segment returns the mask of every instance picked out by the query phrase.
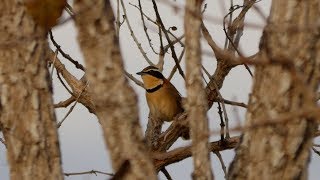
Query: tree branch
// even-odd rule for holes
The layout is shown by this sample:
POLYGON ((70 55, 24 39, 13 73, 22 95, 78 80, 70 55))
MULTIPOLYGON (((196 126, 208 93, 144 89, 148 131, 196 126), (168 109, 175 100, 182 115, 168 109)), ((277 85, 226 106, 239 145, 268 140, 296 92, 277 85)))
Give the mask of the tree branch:
MULTIPOLYGON (((152 158, 154 159, 154 163, 157 170, 161 169, 163 167, 180 161, 192 156, 191 147, 192 149, 191 145, 186 147, 182 147, 172 150, 168 152, 162 153, 157 152, 152 154, 152 158)), ((232 149, 236 147, 240 140, 240 137, 232 137, 222 142, 221 141, 217 141, 209 143, 209 150, 212 152, 217 152, 225 150, 232 149)))

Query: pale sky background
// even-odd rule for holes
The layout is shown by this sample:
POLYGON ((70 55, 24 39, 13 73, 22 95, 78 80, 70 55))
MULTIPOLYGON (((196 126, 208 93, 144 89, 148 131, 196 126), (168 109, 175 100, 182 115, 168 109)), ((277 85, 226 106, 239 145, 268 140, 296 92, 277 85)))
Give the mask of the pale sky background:
MULTIPOLYGON (((62 154, 62 163, 64 172, 77 172, 88 171, 93 169, 112 173, 111 165, 104 142, 100 126, 95 116, 89 113, 85 107, 80 104, 78 104, 59 130, 60 147, 62 154)), ((247 103, 248 99, 248 95, 251 89, 252 79, 243 66, 240 66, 233 69, 225 81, 223 87, 220 92, 224 98, 247 103)), ((120 35, 120 40, 122 55, 125 62, 125 67, 128 72, 141 79, 134 74, 148 65, 139 51, 128 31, 126 23, 121 26, 120 35)), ((227 11, 230 5, 230 1, 218 0, 207 0, 207 9, 204 16, 214 17, 220 21, 214 22, 209 20, 205 20, 208 29, 211 34, 220 47, 223 47, 225 38, 222 26, 222 18, 227 11)), ((76 39, 76 33, 73 22, 69 22, 54 29, 53 33, 57 42, 61 45, 64 51, 83 64, 83 58, 76 39)), ((184 0, 168 1, 178 5, 182 10, 176 10, 163 0, 158 0, 158 7, 163 21, 166 27, 175 26, 179 29, 173 33, 179 36, 183 34, 183 7, 184 0)), ((137 5, 138 0, 124 0, 131 25, 136 35, 140 41, 148 56, 155 63, 157 63, 158 56, 154 54, 148 44, 143 29, 139 11, 127 3, 130 2, 137 5)), ((258 46, 262 31, 262 29, 251 29, 245 28, 241 41, 240 46, 245 55, 254 55, 258 50, 258 46)), ((191 175, 193 167, 191 158, 166 167, 173 179, 191 179, 191 175)), ((144 89, 132 83, 139 99, 140 121, 144 132, 147 122, 148 108, 146 103, 144 89)), ((231 127, 244 122, 245 109, 226 105, 231 127), (235 116, 238 112, 239 116, 235 116)), ((6 152, 4 146, 0 143, 0 179, 5 180, 9 178, 8 173, 8 166, 6 160, 6 152)), ((68 98, 69 94, 64 89, 54 74, 54 101, 57 103, 68 98)), ((217 107, 215 104, 208 113, 209 121, 211 130, 219 130, 219 125, 220 121, 217 112, 217 107)), ((317 167, 320 167, 320 158, 312 153, 309 179, 314 180, 318 179, 319 173, 317 167)), ((224 175, 220 164, 216 156, 211 153, 212 168, 216 179, 224 179, 224 175)), ((92 175, 86 175, 65 177, 66 180, 100 180, 109 179, 109 177, 104 175, 92 175)), ((203 55, 203 63, 212 75, 216 66, 216 59, 211 55, 203 55)), ((253 9, 247 13, 246 22, 255 23, 262 26, 266 23, 262 20, 253 9)), ((147 26, 155 48, 157 50, 159 46, 158 35, 153 24, 146 21, 147 26)), ((177 72, 171 82, 175 85, 182 95, 185 96, 185 92, 184 81, 177 72)), ((155 20, 154 12, 152 6, 151 0, 142 0, 142 5, 145 13, 155 20)), ((167 54, 164 67, 164 76, 168 76, 174 64, 171 54, 167 54)), ((256 4, 262 11, 267 16, 270 10, 271 0, 263 0, 256 4)), ((234 155, 234 150, 228 150, 221 153, 227 168, 234 155)), ((84 74, 80 70, 75 70, 74 66, 60 56, 67 68, 79 78, 84 74)), ((70 107, 63 109, 57 109, 57 120, 60 121, 65 115, 70 107)), ((189 141, 180 140, 170 149, 190 144, 189 141)), ((211 50, 204 39, 202 45, 202 50, 212 54, 211 50)), ((176 48, 178 56, 182 49, 177 44, 176 48)), ((214 136, 209 139, 213 141, 219 140, 219 136, 214 136)), ((242 5, 242 1, 238 0, 234 0, 234 4, 242 5)), ((166 179, 160 171, 158 179, 166 179)), ((231 137, 238 134, 231 133, 231 137)), ((116 0, 114 0, 114 8, 116 0)))

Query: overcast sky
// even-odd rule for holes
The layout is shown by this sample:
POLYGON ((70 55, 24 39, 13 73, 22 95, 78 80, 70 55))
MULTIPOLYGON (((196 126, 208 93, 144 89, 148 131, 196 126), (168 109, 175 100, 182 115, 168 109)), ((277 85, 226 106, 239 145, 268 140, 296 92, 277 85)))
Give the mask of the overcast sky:
MULTIPOLYGON (((64 172, 78 172, 91 170, 93 169, 108 172, 112 172, 111 166, 102 135, 102 132, 95 116, 91 114, 80 104, 78 104, 59 130, 60 148, 61 146, 63 168, 64 172)), ((252 79, 244 67, 236 67, 231 71, 229 76, 225 80, 221 93, 223 98, 247 103, 252 79)), ((225 39, 222 27, 222 18, 227 11, 230 5, 230 1, 218 0, 206 0, 207 8, 204 15, 210 18, 205 18, 205 24, 213 37, 220 47, 223 47, 225 39), (210 19, 218 19, 214 21, 210 19)), ((139 51, 132 38, 125 23, 121 26, 120 35, 120 40, 122 55, 125 62, 125 68, 129 73, 134 74, 148 65, 139 51)), ((62 47, 64 51, 83 64, 83 58, 76 39, 76 33, 73 22, 70 21, 62 26, 56 27, 53 32, 56 40, 62 47)), ((174 33, 178 36, 183 35, 183 0, 169 1, 181 7, 181 10, 176 10, 169 5, 166 0, 158 1, 158 7, 163 20, 166 27, 175 26, 178 28, 174 33)), ((156 64, 158 57, 152 51, 147 42, 142 26, 139 11, 127 3, 137 4, 137 0, 124 0, 127 9, 128 17, 135 33, 147 53, 148 57, 156 64)), ((262 31, 262 29, 250 29, 246 28, 240 42, 240 46, 245 55, 254 55, 258 50, 258 46, 262 31)), ((192 167, 192 159, 189 158, 181 162, 168 166, 167 169, 174 179, 191 179, 192 167)), ((144 131, 146 127, 148 111, 143 89, 132 83, 139 99, 140 121, 144 131)), ((210 73, 213 73, 216 66, 216 61, 210 49, 204 40, 202 42, 202 50, 207 54, 202 57, 204 66, 208 69, 210 73)), ((243 122, 246 109, 227 106, 231 127, 243 122)), ((55 103, 67 99, 69 95, 58 81, 54 74, 54 99, 55 103)), ((0 143, 0 179, 8 179, 8 168, 5 155, 5 147, 0 143)), ((220 126, 217 111, 215 104, 208 113, 209 121, 211 130, 218 130, 220 126)), ((224 175, 219 162, 215 155, 211 155, 212 167, 216 179, 223 179, 224 175)), ((246 17, 246 22, 254 23, 262 26, 266 23, 254 10, 250 10, 246 17)), ((311 162, 310 175, 310 179, 316 179, 319 174, 316 167, 320 167, 319 157, 313 154, 311 162)), ((81 176, 64 177, 68 180, 100 180, 109 178, 103 175, 85 175, 81 176)), ((146 22, 156 51, 159 46, 157 29, 152 23, 146 22)), ((184 80, 176 73, 172 82, 184 97, 185 94, 184 80)), ((142 0, 142 5, 146 14, 155 20, 151 0, 142 0)), ((174 64, 170 54, 166 54, 164 69, 164 76, 168 76, 174 64)), ((271 0, 263 0, 256 4, 267 17, 270 9, 271 0)), ((230 150, 222 152, 223 159, 228 166, 234 155, 234 150, 230 150)), ((63 59, 67 68, 79 78, 84 74, 81 71, 77 70, 69 63, 63 59)), ((60 121, 65 115, 69 108, 65 109, 57 109, 57 120, 60 121)), ((172 148, 178 147, 190 144, 189 141, 180 140, 172 148)), ((210 140, 219 140, 219 136, 213 136, 210 140)), ((176 46, 177 54, 180 54, 181 48, 176 46)), ((242 5, 242 1, 235 1, 234 4, 242 5)), ((161 172, 159 174, 159 179, 165 179, 161 172)), ((235 132, 230 135, 237 135, 235 132)))

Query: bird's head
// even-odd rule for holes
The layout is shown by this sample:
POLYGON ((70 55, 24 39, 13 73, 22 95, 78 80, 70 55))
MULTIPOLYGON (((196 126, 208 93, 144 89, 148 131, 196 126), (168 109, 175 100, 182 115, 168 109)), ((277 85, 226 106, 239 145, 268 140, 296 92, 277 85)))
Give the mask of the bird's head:
POLYGON ((151 89, 161 85, 162 86, 164 82, 164 77, 158 68, 153 66, 149 66, 145 68, 142 71, 137 73, 139 75, 141 75, 142 79, 143 80, 145 89, 151 89))

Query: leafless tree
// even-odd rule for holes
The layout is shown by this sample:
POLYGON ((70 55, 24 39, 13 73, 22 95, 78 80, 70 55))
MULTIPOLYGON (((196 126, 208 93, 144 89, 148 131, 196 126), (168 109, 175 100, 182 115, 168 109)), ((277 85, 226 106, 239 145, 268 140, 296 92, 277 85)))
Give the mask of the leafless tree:
POLYGON ((0 140, 6 146, 11 179, 61 179, 65 176, 88 174, 104 174, 116 179, 156 179, 157 172, 162 171, 168 179, 172 179, 165 167, 192 156, 194 163, 193 179, 213 179, 214 171, 211 167, 210 153, 216 153, 227 179, 307 179, 308 175, 307 171, 311 149, 319 155, 318 145, 313 144, 314 137, 320 136, 318 125, 320 112, 317 106, 320 74, 320 26, 317 18, 320 13, 320 2, 316 0, 283 0, 273 1, 269 17, 265 16, 255 4, 261 2, 254 0, 244 0, 241 5, 231 3, 231 7, 223 19, 206 16, 206 4, 201 0, 186 0, 185 5, 181 6, 170 0, 161 1, 177 11, 184 12, 184 34, 174 34, 176 27, 168 27, 158 7, 158 1, 152 0, 154 16, 145 14, 144 1, 138 0, 134 2, 115 0, 113 8, 108 0, 74 0, 72 7, 63 0, 52 1, 28 0, 5 0, 0 3, 0 128, 4 138, 0 140), (129 80, 142 87, 143 83, 125 70, 119 44, 120 30, 125 23, 131 36, 142 56, 148 64, 155 66, 162 70, 167 68, 165 60, 170 59, 175 63, 167 80, 179 74, 186 83, 187 96, 184 103, 185 112, 175 117, 167 129, 162 129, 163 122, 150 116, 144 138, 139 122, 137 97, 129 83, 129 80), (101 125, 114 172, 108 173, 96 170, 71 173, 63 173, 62 169, 57 130, 67 118, 77 103, 84 105, 91 113, 95 114, 101 125), (246 69, 253 78, 254 84, 248 105, 224 99, 220 91, 229 72, 238 65, 246 69), (74 21, 78 34, 78 41, 85 59, 85 67, 66 53, 55 40, 51 30, 61 13, 63 7, 70 15, 56 26, 61 26, 67 21, 74 21), (255 24, 246 23, 245 19, 248 11, 253 11, 267 21, 260 43, 260 52, 247 58, 240 49, 239 44, 245 28, 262 28, 255 24), (70 94, 70 98, 57 104, 53 104, 50 73, 55 69, 61 83, 70 94), (208 138, 216 133, 209 130, 207 112, 215 102, 219 105, 220 141, 210 142, 208 138), (228 115, 225 105, 247 107, 245 126, 230 128, 228 115), (222 20, 226 39, 224 47, 219 47, 205 24, 222 20), (201 60, 205 53, 200 46, 203 38, 214 54, 217 64, 213 74, 203 65, 201 60), (130 16, 125 9, 129 6, 135 8, 140 19, 146 41, 139 39, 131 26, 130 16), (236 148, 236 155, 228 171, 219 151, 236 148), (170 149, 177 139, 190 131, 192 145, 170 149), (78 80, 64 65, 64 60, 68 60, 86 74, 78 80), (54 108, 65 108, 73 104, 63 120, 56 124, 54 108), (158 56, 157 64, 148 57, 145 47, 158 56), (156 31, 159 35, 157 39, 150 36, 150 31, 156 31), (234 131, 241 131, 241 137, 232 135, 234 131), (48 41, 52 42, 55 48, 49 49, 48 41), (147 28, 146 22, 150 23, 153 29, 147 28), (185 63, 187 69, 182 68, 181 63, 185 63), (58 53, 62 55, 63 59, 57 57, 58 53))

